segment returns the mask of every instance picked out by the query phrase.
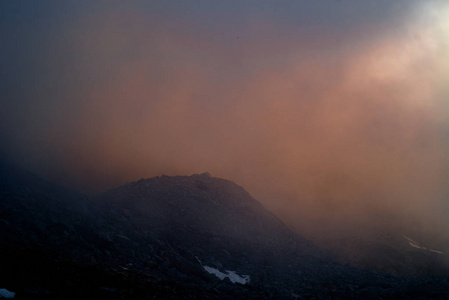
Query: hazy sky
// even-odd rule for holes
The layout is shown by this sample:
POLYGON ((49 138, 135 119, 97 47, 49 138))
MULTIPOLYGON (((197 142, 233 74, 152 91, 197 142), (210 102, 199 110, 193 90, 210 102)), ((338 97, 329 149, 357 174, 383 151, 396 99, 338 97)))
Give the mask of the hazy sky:
POLYGON ((235 181, 289 222, 306 231, 316 229, 316 223, 328 228, 343 220, 413 222, 416 226, 447 229, 448 209, 448 187, 449 4, 444 1, 393 0, 197 1, 15 1, 0 1, 0 126, 1 154, 52 180, 83 191, 101 190, 144 177, 209 172, 213 175, 235 181))

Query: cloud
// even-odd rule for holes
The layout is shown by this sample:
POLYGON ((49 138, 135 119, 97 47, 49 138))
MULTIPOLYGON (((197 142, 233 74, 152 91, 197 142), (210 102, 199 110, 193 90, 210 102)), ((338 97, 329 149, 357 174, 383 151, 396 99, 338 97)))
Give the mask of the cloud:
POLYGON ((389 32, 383 32, 371 23, 363 27, 369 38, 351 30, 347 36, 332 30, 287 30, 271 20, 255 17, 231 32, 218 36, 217 28, 200 30, 186 20, 166 19, 132 9, 123 12, 111 9, 84 14, 56 30, 41 47, 41 59, 31 74, 43 76, 35 82, 26 82, 20 95, 33 98, 34 102, 10 102, 7 107, 18 114, 5 116, 3 135, 16 159, 28 161, 48 177, 73 187, 102 189, 129 181, 162 174, 189 174, 210 171, 214 176, 228 178, 242 185, 292 226, 309 235, 320 234, 358 224, 411 225, 436 229, 444 223, 444 200, 445 149, 442 140, 440 107, 441 51, 431 28, 408 24, 389 32))

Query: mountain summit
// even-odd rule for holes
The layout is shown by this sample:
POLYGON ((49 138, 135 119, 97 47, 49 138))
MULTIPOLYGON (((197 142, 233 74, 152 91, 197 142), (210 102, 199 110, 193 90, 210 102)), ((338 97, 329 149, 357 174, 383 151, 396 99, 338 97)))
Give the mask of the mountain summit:
MULTIPOLYGON (((278 218, 268 211, 243 188, 230 181, 212 177, 207 173, 198 175, 169 177, 164 176, 140 180, 107 192, 99 198, 100 202, 118 212, 127 212, 131 223, 151 229, 152 233, 172 237, 179 244, 192 249, 202 248, 206 241, 212 249, 220 246, 223 250, 228 247, 228 256, 235 257, 249 251, 263 251, 269 248, 271 253, 276 256, 287 249, 294 251, 297 255, 306 253, 318 255, 319 250, 306 240, 301 238, 288 229, 278 218)), ((216 254, 223 252, 217 249, 216 254)))
POLYGON ((205 299, 269 299, 316 298, 320 299, 389 298, 411 297, 418 292, 427 296, 442 297, 447 295, 449 284, 445 278, 410 278, 363 270, 336 263, 328 253, 293 232, 241 187, 230 181, 213 177, 206 173, 192 176, 163 176, 131 182, 92 199, 72 192, 23 171, 9 167, 0 169, 1 177, 5 184, 0 185, 0 262, 2 269, 0 276, 0 287, 12 292, 20 299, 205 299))

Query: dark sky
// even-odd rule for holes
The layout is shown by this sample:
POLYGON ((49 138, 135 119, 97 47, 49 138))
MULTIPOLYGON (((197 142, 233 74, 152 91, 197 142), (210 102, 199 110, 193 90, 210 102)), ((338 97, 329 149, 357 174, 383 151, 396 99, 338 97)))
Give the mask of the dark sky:
POLYGON ((213 176, 228 178, 242 185, 277 214, 306 231, 309 225, 311 231, 350 219, 371 222, 373 213, 447 232, 448 129, 449 5, 444 1, 381 0, 209 1, 32 1, 0 1, 0 134, 2 155, 50 179, 85 192, 99 191, 143 177, 211 172, 213 176))

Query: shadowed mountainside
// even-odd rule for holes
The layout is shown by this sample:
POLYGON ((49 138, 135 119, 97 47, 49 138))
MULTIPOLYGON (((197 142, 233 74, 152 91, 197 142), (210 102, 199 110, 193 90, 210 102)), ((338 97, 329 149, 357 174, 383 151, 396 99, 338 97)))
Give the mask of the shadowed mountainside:
POLYGON ((330 254, 294 233, 239 186, 227 180, 212 177, 208 174, 169 177, 165 176, 139 180, 109 191, 93 199, 67 190, 7 164, 0 163, 0 262, 2 266, 0 286, 16 293, 16 299, 96 299, 103 297, 110 299, 189 299, 208 298, 225 299, 237 298, 272 299, 310 298, 327 299, 385 298, 448 297, 449 284, 446 277, 404 277, 356 268, 336 263, 330 254))

